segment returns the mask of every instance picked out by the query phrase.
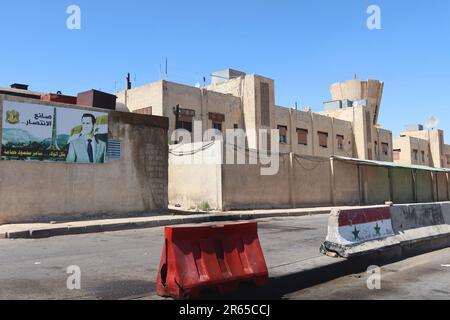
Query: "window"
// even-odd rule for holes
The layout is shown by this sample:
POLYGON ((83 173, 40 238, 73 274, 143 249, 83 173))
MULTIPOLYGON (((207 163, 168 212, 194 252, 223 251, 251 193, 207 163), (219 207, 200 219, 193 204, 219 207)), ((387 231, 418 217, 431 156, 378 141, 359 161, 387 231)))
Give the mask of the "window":
POLYGON ((238 124, 234 124, 234 128, 235 130, 239 128, 238 124))
POLYGON ((378 146, 378 142, 376 141, 374 142, 375 150, 375 154, 378 158, 379 153, 378 146))
POLYGON ((446 156, 447 160, 447 165, 450 165, 450 155, 448 155, 446 156))
POLYGON ((342 135, 337 135, 337 144, 338 150, 343 150, 344 142, 344 136, 342 135))
POLYGON ((389 154, 389 144, 387 143, 382 143, 382 153, 386 156, 390 155, 389 154))
POLYGON ((213 122, 213 129, 214 129, 218 130, 222 132, 222 123, 220 122, 213 122))
POLYGON ((319 142, 319 146, 324 148, 328 148, 328 133, 322 132, 318 132, 319 142))
POLYGON ((279 126, 277 127, 279 131, 280 137, 280 144, 287 144, 287 131, 288 127, 286 126, 277 125, 279 126))
POLYGON ((415 150, 414 148, 413 153, 413 160, 418 161, 418 150, 415 150))
POLYGON ((222 131, 222 125, 224 121, 225 123, 225 115, 217 113, 211 113, 210 111, 209 116, 209 120, 213 121, 212 122, 212 127, 217 130, 222 131))
POLYGON ((304 129, 297 129, 298 143, 300 145, 308 146, 308 130, 304 129))
POLYGON ((425 159, 425 151, 421 151, 421 156, 422 162, 423 162, 427 161, 425 159))
POLYGON ((397 150, 393 150, 393 159, 394 161, 398 160, 396 161, 400 160, 401 149, 395 149, 397 150))
POLYGON ((184 109, 177 107, 178 109, 174 109, 174 113, 177 118, 176 125, 176 129, 184 129, 192 133, 192 125, 193 119, 195 115, 195 110, 184 109), (177 115, 177 110, 178 110, 178 114, 177 115))
POLYGON ((183 120, 178 120, 176 124, 176 129, 184 129, 192 133, 192 118, 189 122, 187 119, 181 119, 183 120))

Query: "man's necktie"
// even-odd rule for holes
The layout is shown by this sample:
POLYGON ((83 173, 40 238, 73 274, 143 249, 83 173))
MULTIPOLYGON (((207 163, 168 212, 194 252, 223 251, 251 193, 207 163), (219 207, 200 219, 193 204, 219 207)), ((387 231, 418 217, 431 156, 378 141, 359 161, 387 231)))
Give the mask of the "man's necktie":
POLYGON ((92 144, 92 140, 90 139, 88 139, 88 145, 87 150, 89 158, 90 163, 94 163, 93 150, 92 144))

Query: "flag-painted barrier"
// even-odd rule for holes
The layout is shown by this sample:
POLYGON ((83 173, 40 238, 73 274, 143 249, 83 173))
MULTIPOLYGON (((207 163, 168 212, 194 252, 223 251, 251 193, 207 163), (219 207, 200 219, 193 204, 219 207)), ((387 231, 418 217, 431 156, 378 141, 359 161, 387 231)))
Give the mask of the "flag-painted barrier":
POLYGON ((436 203, 434 204, 420 204, 385 206, 379 206, 368 208, 342 209, 335 209, 331 212, 328 225, 328 234, 326 240, 321 247, 321 252, 325 254, 336 254, 345 258, 361 255, 395 246, 408 246, 410 249, 424 241, 440 239, 439 244, 434 247, 430 246, 431 250, 439 249, 450 245, 450 203, 436 203))

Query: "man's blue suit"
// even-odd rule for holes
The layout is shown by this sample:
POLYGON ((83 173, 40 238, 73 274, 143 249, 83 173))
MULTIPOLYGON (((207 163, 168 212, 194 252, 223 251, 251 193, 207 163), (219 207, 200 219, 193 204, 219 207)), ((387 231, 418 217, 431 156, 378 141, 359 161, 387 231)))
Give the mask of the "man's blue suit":
POLYGON ((90 161, 86 140, 82 135, 81 137, 73 141, 69 145, 69 150, 67 155, 66 162, 71 163, 106 163, 106 143, 96 138, 92 138, 92 144, 96 146, 92 149, 94 149, 96 154, 93 154, 93 162, 90 161))

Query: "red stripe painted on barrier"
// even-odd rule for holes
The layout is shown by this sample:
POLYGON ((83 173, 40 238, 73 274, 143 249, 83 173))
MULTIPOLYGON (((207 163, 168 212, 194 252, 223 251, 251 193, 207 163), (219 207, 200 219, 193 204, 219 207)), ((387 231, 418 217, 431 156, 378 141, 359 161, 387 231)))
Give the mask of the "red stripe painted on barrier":
POLYGON ((367 209, 341 211, 339 215, 339 227, 350 226, 354 225, 370 223, 385 220, 391 220, 391 214, 389 208, 369 208, 367 209))

